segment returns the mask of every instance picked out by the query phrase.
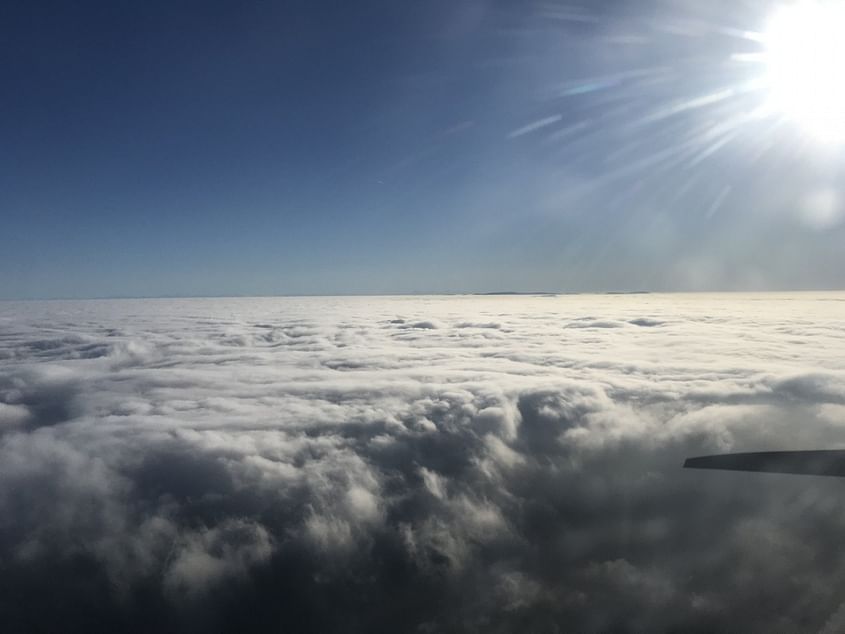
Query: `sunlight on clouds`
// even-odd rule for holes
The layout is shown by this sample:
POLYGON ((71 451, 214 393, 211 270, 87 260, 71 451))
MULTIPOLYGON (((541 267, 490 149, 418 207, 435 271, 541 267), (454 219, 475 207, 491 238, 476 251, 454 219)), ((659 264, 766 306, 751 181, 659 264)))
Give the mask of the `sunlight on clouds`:
POLYGON ((80 610, 126 631, 162 631, 175 618, 193 632, 213 631, 220 621, 258 630, 512 632, 529 622, 544 632, 563 622, 580 632, 603 632, 634 623, 638 631, 684 629, 799 632, 834 619, 842 601, 839 591, 845 570, 839 563, 819 570, 814 557, 837 547, 845 522, 840 483, 687 472, 680 468, 684 458, 723 450, 843 447, 845 295, 823 294, 316 298, 14 302, 0 304, 8 355, 0 361, 0 557, 24 607, 51 632, 80 610), (745 543, 761 532, 779 550, 776 558, 745 543), (776 618, 761 596, 779 602, 776 618))

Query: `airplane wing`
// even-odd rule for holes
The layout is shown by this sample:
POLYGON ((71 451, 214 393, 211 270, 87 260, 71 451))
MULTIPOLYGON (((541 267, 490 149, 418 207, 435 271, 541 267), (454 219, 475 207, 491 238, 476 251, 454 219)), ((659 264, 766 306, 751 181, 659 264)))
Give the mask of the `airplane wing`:
POLYGON ((810 450, 808 451, 778 451, 726 454, 688 458, 684 464, 684 468, 763 472, 807 475, 845 477, 845 450, 810 450))

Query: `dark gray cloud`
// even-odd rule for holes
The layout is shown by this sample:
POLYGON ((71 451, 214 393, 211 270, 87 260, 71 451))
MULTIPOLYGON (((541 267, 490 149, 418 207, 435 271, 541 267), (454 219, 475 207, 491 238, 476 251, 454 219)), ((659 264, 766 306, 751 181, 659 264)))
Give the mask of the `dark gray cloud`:
POLYGON ((685 472, 679 468, 686 456, 734 449, 825 448, 845 445, 845 369, 842 361, 844 316, 836 294, 798 295, 343 298, 0 303, 0 618, 4 631, 503 631, 839 631, 845 623, 845 564, 838 547, 845 523, 841 481, 776 475, 685 472))

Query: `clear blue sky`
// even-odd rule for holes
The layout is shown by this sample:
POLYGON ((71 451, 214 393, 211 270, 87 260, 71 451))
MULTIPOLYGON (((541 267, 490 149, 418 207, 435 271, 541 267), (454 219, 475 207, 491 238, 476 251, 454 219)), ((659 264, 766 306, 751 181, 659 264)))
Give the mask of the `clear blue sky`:
POLYGON ((736 122, 763 98, 742 88, 761 70, 731 57, 760 47, 739 33, 760 28, 772 3, 651 1, 553 2, 416 1, 298 2, 5 0, 0 12, 0 298, 52 297, 446 292, 830 288, 842 287, 845 273, 844 233, 838 214, 842 156, 840 148, 815 148, 792 126, 765 119, 736 122))

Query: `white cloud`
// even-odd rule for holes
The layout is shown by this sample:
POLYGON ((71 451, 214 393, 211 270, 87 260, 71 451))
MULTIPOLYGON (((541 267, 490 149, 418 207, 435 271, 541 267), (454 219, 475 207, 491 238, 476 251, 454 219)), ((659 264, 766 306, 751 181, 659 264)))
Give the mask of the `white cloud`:
POLYGON ((842 294, 736 295, 239 299, 0 303, 4 352, 0 356, 0 541, 1 579, 34 596, 0 614, 32 611, 36 599, 58 607, 35 618, 47 628, 82 615, 96 596, 106 624, 150 630, 180 618, 203 630, 224 622, 318 631, 426 628, 493 631, 560 626, 591 632, 625 625, 648 631, 699 623, 718 629, 795 631, 833 619, 842 601, 835 591, 845 576, 836 554, 845 519, 840 482, 745 474, 684 472, 679 468, 686 456, 728 450, 845 447, 842 294), (776 602, 780 613, 774 618, 765 601, 776 602))

